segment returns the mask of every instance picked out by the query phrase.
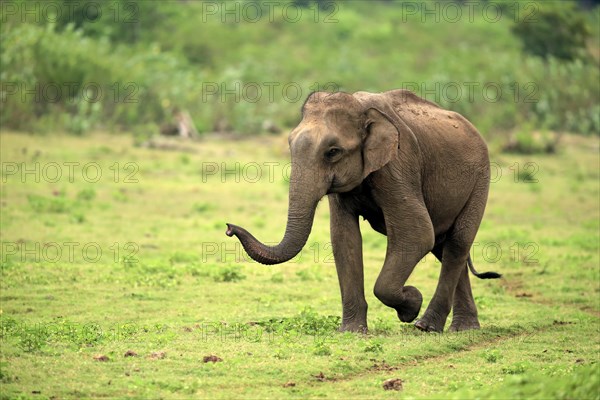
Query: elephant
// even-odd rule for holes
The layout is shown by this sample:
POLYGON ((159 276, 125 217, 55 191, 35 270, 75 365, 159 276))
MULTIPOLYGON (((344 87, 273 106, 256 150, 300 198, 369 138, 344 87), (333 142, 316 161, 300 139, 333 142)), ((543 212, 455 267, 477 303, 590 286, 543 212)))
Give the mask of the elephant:
POLYGON ((362 246, 359 217, 366 219, 374 230, 388 237, 385 260, 374 287, 374 295, 387 306, 395 309, 401 322, 413 322, 419 314, 423 299, 418 288, 404 285, 418 262, 430 251, 441 263, 441 271, 435 292, 425 312, 414 324, 420 331, 443 332, 448 315, 453 310, 450 332, 481 328, 472 292, 468 271, 482 279, 499 278, 500 274, 493 272, 477 273, 471 261, 470 251, 484 213, 489 190, 490 166, 487 145, 475 127, 460 114, 447 110, 407 90, 398 89, 379 93, 313 92, 302 105, 302 120, 290 133, 288 139, 292 161, 290 178, 288 219, 283 239, 276 246, 266 246, 242 227, 227 223, 226 235, 237 237, 250 258, 267 265, 282 263, 295 257, 304 246, 311 231, 317 204, 326 194, 329 202, 331 240, 342 300, 341 331, 367 332, 367 306, 365 298, 362 246))

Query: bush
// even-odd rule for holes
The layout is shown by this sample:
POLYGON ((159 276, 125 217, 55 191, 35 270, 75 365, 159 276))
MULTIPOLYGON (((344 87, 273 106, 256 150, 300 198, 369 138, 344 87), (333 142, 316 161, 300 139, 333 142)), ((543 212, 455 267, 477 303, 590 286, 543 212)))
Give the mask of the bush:
POLYGON ((333 332, 337 331, 340 323, 340 317, 336 316, 320 316, 315 310, 310 307, 305 307, 298 315, 288 318, 273 318, 263 321, 259 321, 257 325, 264 327, 267 332, 282 332, 287 334, 291 332, 325 338, 333 332))
POLYGON ((87 37, 70 25, 59 34, 50 26, 43 27, 26 24, 21 24, 1 35, 1 67, 4 84, 3 103, 0 120, 5 127, 37 131, 64 129, 72 133, 81 134, 97 127, 130 126, 152 122, 164 122, 174 105, 187 109, 196 100, 201 78, 194 77, 185 59, 172 54, 162 52, 155 46, 134 51, 124 46, 114 46, 106 40, 87 37), (12 91, 9 96, 6 89, 12 91))
POLYGON ((575 11, 573 3, 565 2, 555 8, 546 6, 538 9, 534 16, 521 18, 512 29, 513 33, 522 41, 524 51, 533 55, 547 59, 552 57, 562 60, 571 61, 583 56, 590 31, 582 14, 575 11))
POLYGON ((535 132, 524 130, 519 130, 513 134, 503 149, 506 153, 529 154, 550 154, 555 153, 560 139, 560 135, 544 131, 542 132, 535 132))
POLYGON ((215 282, 237 282, 245 279, 246 277, 241 271, 242 268, 239 266, 228 266, 230 267, 225 267, 217 271, 213 274, 213 278, 215 282))

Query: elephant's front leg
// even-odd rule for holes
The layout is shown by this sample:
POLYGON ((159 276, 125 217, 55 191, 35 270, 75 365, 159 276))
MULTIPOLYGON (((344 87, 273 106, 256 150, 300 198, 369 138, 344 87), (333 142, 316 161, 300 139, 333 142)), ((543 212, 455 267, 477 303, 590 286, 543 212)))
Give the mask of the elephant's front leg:
POLYGON ((357 216, 348 211, 339 201, 335 195, 330 195, 329 199, 331 218, 330 222, 331 230, 331 238, 334 256, 341 292, 343 311, 342 324, 339 331, 367 332, 367 305, 364 294, 364 280, 362 246, 362 240, 357 216))
POLYGON ((388 240, 388 244, 385 261, 381 272, 375 284, 374 293, 378 299, 388 306, 395 309, 400 320, 404 322, 411 322, 418 316, 422 303, 422 296, 419 290, 412 286, 404 286, 407 280, 418 262, 433 248, 434 242, 433 226, 425 208, 417 199, 405 199, 403 204, 396 204, 391 201, 388 209, 384 208, 388 240))

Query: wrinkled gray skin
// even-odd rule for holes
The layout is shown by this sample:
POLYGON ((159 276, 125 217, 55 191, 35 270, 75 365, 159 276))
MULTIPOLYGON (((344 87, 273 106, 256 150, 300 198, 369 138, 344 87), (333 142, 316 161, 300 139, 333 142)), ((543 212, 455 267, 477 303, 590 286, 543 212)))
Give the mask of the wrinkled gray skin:
POLYGON ((415 320, 421 308, 422 296, 417 288, 405 285, 416 264, 430 251, 442 262, 441 271, 436 291, 426 311, 415 324, 421 330, 442 332, 451 308, 454 314, 450 330, 455 331, 479 328, 478 316, 471 289, 467 266, 468 255, 484 212, 489 189, 489 159, 486 145, 473 125, 459 114, 445 110, 405 90, 394 90, 378 94, 359 92, 353 94, 316 92, 310 95, 302 108, 303 120, 289 135, 292 164, 290 181, 288 221, 284 237, 277 246, 265 246, 243 228, 228 223, 227 234, 237 236, 250 256, 262 264, 278 264, 293 258, 304 246, 310 233, 317 203, 323 196, 328 195, 331 217, 331 238, 343 305, 342 331, 367 331, 367 305, 364 294, 362 243, 359 221, 360 215, 368 220, 373 229, 387 236, 387 250, 384 264, 374 288, 374 295, 386 305, 395 309, 400 320, 407 323, 415 320))

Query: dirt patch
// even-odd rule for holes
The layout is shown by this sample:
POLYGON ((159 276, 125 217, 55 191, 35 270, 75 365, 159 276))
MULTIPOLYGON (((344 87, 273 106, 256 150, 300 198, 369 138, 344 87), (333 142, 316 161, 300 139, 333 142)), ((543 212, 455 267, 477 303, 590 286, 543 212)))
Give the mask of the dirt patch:
POLYGON ((134 351, 132 350, 127 350, 124 354, 124 357, 135 357, 139 355, 134 351))
POLYGON ((319 372, 319 374, 313 376, 317 381, 321 382, 332 381, 336 381, 336 379, 329 378, 325 376, 323 372, 319 372))
POLYGON ((378 362, 375 360, 370 360, 376 362, 371 366, 370 370, 377 371, 394 371, 398 369, 398 367, 391 366, 387 364, 385 360, 380 361, 382 362, 378 362))
POLYGON ((203 357, 203 362, 206 363, 211 362, 213 363, 220 362, 224 361, 219 357, 215 355, 209 355, 203 357))
POLYGON ((560 325, 558 326, 567 325, 571 325, 575 323, 570 321, 553 320, 553 325, 560 325))
POLYGON ((402 379, 398 378, 392 378, 383 382, 383 386, 384 390, 394 390, 399 391, 403 389, 403 383, 402 379))
POLYGON ((516 294, 515 297, 520 298, 529 298, 533 297, 533 295, 529 293, 523 292, 516 294))
POLYGON ((166 352, 162 351, 158 351, 156 352, 152 352, 149 357, 151 359, 156 359, 154 360, 163 359, 166 357, 166 352))
MULTIPOLYGON (((533 303, 537 304, 554 306, 557 303, 550 298, 543 296, 538 293, 534 294, 523 291, 523 282, 519 278, 515 277, 514 279, 502 279, 499 283, 507 292, 512 294, 518 298, 531 298, 533 303)), ((600 318, 600 312, 589 305, 584 305, 577 307, 573 307, 594 316, 600 318)))
POLYGON ((106 362, 109 361, 109 357, 105 355, 101 354, 98 354, 92 357, 96 361, 102 362, 106 362))

